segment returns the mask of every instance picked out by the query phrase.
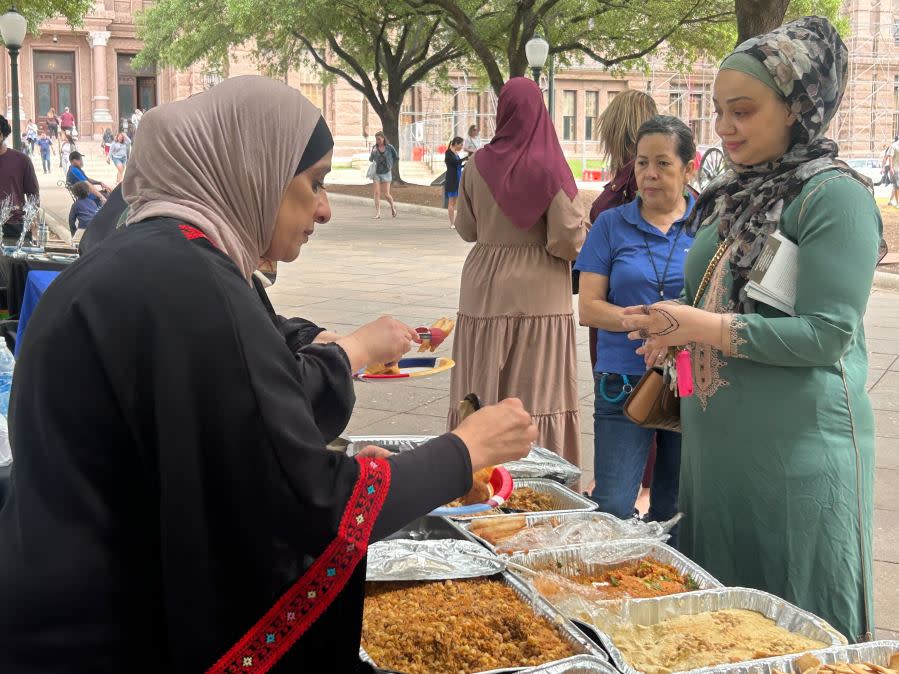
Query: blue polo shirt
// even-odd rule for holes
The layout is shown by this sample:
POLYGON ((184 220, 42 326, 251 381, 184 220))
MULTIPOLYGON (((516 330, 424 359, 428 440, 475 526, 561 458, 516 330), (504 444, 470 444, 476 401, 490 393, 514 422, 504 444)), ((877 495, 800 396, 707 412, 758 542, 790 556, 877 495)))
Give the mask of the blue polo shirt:
MULTIPOLYGON (((665 299, 675 299, 680 296, 684 283, 684 262, 693 240, 684 229, 687 217, 681 217, 665 234, 645 220, 640 213, 640 197, 631 203, 602 212, 597 218, 586 239, 575 265, 576 270, 598 274, 609 277, 608 303, 623 307, 660 302, 657 277, 647 250, 647 244, 660 278, 665 274, 665 267, 670 253, 671 261, 664 279, 665 299)), ((618 333, 598 329, 596 371, 624 374, 638 374, 645 371, 644 359, 634 352, 640 343, 628 339, 625 332, 618 333)), ((691 194, 686 199, 686 214, 691 213, 696 201, 691 194)))

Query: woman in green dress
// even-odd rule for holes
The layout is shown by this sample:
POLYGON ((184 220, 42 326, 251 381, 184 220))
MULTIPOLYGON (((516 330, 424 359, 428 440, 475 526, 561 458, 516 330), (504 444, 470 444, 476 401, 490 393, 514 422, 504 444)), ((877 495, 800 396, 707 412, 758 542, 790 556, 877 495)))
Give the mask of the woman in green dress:
POLYGON ((852 641, 870 639, 873 632, 872 551, 874 416, 865 390, 867 363, 863 319, 878 254, 882 224, 868 182, 837 159, 838 145, 823 136, 843 96, 847 71, 847 49, 827 20, 810 16, 743 43, 723 62, 713 87, 717 134, 721 137, 731 170, 709 186, 698 202, 693 221, 697 233, 686 263, 684 302, 628 308, 631 338, 646 340, 638 352, 653 362, 669 347, 690 348, 695 394, 681 401, 683 436, 680 507, 686 515, 679 532, 681 549, 727 585, 759 588, 780 596, 826 619, 852 641), (747 295, 748 276, 770 234, 776 231, 798 245, 798 272, 793 316, 747 295))

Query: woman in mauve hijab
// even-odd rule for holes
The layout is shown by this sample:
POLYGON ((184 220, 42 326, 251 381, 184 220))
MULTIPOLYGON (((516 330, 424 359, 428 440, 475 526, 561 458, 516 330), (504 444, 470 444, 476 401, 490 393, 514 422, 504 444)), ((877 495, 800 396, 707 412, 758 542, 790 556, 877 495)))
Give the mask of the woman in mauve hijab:
POLYGON ((146 112, 123 185, 128 222, 63 273, 47 291, 32 318, 18 359, 9 428, 14 457, 10 494, 0 514, 0 671, 21 674, 139 674, 217 672, 369 672, 359 660, 366 545, 469 490, 472 470, 525 455, 537 431, 519 401, 506 401, 477 413, 452 432, 395 458, 374 447, 354 459, 324 448, 346 426, 354 401, 351 373, 369 362, 394 360, 410 348, 415 332, 392 318, 382 318, 332 342, 291 348, 249 279, 261 260, 290 262, 331 212, 323 182, 330 168, 333 140, 320 112, 296 90, 262 77, 237 77, 202 94, 146 112), (263 149, 252 129, 269 128, 284 141, 263 149))
POLYGON ((491 404, 510 395, 520 397, 535 419, 540 432, 538 443, 579 466, 580 427, 577 383, 576 334, 572 305, 571 261, 576 259, 588 227, 571 170, 562 151, 538 86, 527 78, 513 78, 501 89, 497 109, 497 130, 490 143, 478 151, 463 173, 455 221, 456 230, 465 241, 476 242, 463 267, 453 353, 456 366, 451 373, 451 406, 448 419, 450 429, 459 422, 455 404, 471 391, 491 404))

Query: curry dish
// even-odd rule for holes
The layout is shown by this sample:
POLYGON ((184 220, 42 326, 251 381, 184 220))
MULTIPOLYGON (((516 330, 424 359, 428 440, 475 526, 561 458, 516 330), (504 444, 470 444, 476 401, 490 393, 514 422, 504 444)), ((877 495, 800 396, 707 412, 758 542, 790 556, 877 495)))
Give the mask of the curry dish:
MULTIPOLYGON (((585 592, 580 595, 600 600, 627 598, 649 598, 677 594, 699 589, 695 581, 689 576, 680 573, 673 567, 649 557, 621 564, 611 565, 600 571, 576 575, 565 574, 567 579, 584 587, 585 592)), ((539 591, 549 599, 568 593, 568 588, 554 582, 553 575, 537 577, 533 582, 539 591)), ((534 569, 540 571, 555 571, 549 569, 534 569)))
POLYGON ((727 609, 693 615, 678 616, 650 626, 636 625, 621 626, 607 630, 615 645, 633 668, 646 674, 667 674, 704 667, 733 663, 824 648, 830 645, 788 631, 758 612, 740 609, 727 609))
POLYGON ((573 647, 547 619, 536 614, 511 587, 500 581, 485 579, 459 580, 460 581, 367 583, 364 608, 362 646, 379 667, 401 671, 405 674, 467 674, 505 667, 532 666, 575 655, 573 647))

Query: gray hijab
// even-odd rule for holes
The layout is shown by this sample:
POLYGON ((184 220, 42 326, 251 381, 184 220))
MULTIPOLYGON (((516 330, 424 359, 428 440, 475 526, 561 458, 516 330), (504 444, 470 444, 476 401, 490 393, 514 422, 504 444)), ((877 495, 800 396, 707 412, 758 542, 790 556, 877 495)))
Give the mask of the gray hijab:
POLYGON ((206 92, 150 110, 144 114, 123 184, 123 195, 130 208, 126 225, 153 217, 178 218, 200 229, 210 240, 233 260, 248 281, 272 241, 278 208, 322 113, 298 91, 284 84, 261 76, 243 76, 228 79, 206 92), (278 142, 260 143, 259 128, 268 130, 278 142))

